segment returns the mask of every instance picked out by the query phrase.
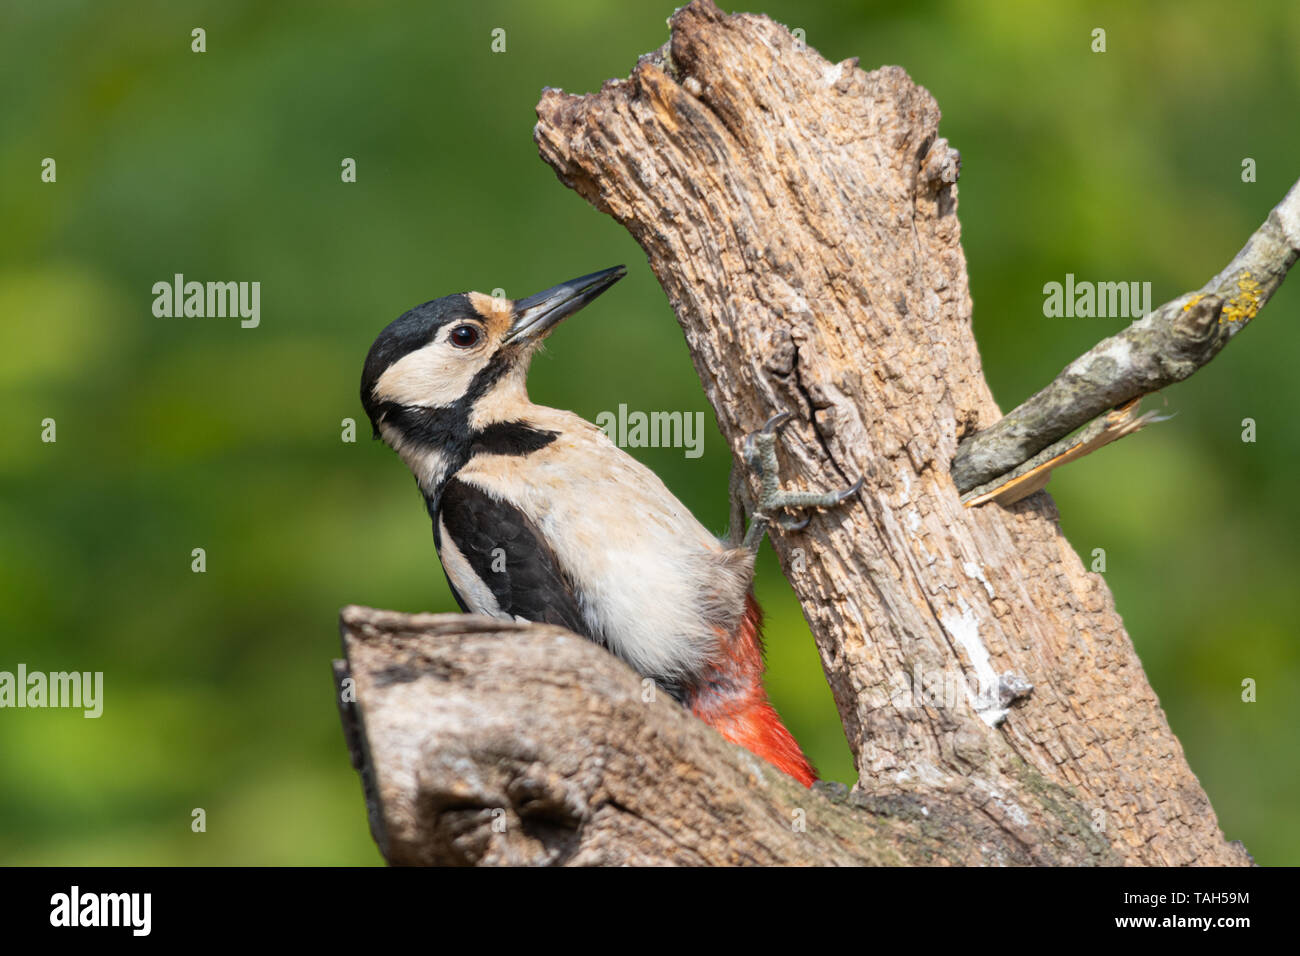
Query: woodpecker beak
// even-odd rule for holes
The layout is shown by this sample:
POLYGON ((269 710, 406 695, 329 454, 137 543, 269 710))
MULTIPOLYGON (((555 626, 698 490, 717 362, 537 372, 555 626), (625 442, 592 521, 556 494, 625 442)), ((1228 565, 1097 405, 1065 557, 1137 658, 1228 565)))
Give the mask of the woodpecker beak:
POLYGON ((501 344, 525 344, 535 342, 545 337, 560 321, 584 307, 626 274, 626 266, 620 265, 565 282, 545 291, 515 302, 512 312, 512 323, 501 344))

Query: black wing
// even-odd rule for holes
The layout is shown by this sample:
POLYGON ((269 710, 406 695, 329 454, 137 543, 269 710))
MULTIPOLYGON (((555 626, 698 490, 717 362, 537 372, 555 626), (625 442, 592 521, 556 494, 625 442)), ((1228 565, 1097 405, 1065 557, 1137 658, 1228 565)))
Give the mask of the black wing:
MULTIPOLYGON (((591 634, 583 619, 573 586, 564 573, 555 555, 531 521, 518 509, 506 502, 495 498, 473 484, 453 478, 447 482, 440 500, 438 513, 448 536, 467 560, 473 572, 490 590, 503 612, 531 621, 558 625, 603 644, 599 638, 591 634)), ((465 603, 453 585, 453 593, 463 608, 465 603)))

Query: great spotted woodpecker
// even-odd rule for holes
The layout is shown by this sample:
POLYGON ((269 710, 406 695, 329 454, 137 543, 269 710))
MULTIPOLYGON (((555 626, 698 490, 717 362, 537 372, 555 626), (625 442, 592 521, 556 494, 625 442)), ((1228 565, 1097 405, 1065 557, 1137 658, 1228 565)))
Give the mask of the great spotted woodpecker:
POLYGON ((843 501, 861 486, 830 494, 790 493, 779 489, 775 451, 776 432, 788 415, 779 415, 744 442, 744 463, 759 474, 763 494, 750 508, 733 468, 731 541, 724 544, 708 532, 651 471, 615 445, 603 431, 572 413, 531 403, 525 381, 532 354, 551 330, 626 274, 620 265, 563 284, 514 303, 476 293, 455 294, 415 307, 384 328, 369 351, 361 382, 361 399, 375 431, 412 470, 432 520, 434 540, 448 581, 462 611, 561 625, 607 648, 729 739, 810 786, 815 772, 767 699, 762 680, 761 613, 751 591, 755 555, 769 522, 801 528, 783 509, 828 507, 843 501), (746 512, 751 523, 741 540, 746 512))

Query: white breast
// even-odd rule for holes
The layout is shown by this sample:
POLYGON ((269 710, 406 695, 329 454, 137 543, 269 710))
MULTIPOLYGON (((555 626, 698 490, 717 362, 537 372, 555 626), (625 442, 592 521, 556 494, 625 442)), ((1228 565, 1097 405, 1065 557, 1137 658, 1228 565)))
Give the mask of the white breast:
POLYGON ((611 443, 601 430, 572 414, 533 406, 532 424, 561 433, 545 448, 524 456, 478 456, 456 474, 458 479, 470 482, 521 509, 540 530, 579 591, 579 601, 587 626, 641 674, 681 678, 695 673, 716 648, 719 628, 730 634, 741 615, 753 568, 748 552, 725 549, 670 492, 655 474, 611 443))

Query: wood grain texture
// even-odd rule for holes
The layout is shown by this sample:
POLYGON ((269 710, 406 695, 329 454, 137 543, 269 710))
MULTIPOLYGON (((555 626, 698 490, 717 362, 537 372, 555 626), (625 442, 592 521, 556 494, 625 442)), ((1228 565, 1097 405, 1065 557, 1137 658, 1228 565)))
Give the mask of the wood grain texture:
POLYGON ((346 660, 335 664, 350 749, 363 778, 374 837, 386 859, 396 865, 829 865, 1115 863, 1119 857, 1082 820, 1066 833, 1005 827, 1001 807, 970 802, 968 794, 897 793, 878 797, 829 785, 811 791, 721 736, 663 694, 649 695, 644 681, 625 664, 591 642, 558 628, 465 615, 409 615, 350 606, 340 616, 346 660))
POLYGON ((583 97, 547 90, 538 106, 537 145, 562 182, 623 224, 643 248, 680 322, 722 432, 733 445, 778 410, 794 409, 806 424, 784 431, 782 472, 790 486, 823 490, 866 476, 859 507, 823 514, 802 534, 776 533, 775 546, 813 630, 866 793, 885 794, 922 784, 935 794, 973 790, 1006 807, 1005 819, 1043 822, 1030 778, 1063 788, 1127 863, 1241 864, 1248 855, 1223 839, 1214 814, 1161 710, 1103 581, 1084 567, 1060 531, 1052 499, 1040 492, 1010 507, 963 508, 948 469, 961 438, 998 420, 971 329, 971 306, 957 215, 957 156, 938 131, 938 105, 897 66, 864 73, 853 60, 832 65, 766 17, 722 14, 709 2, 695 2, 673 15, 671 42, 639 62, 631 76, 583 97), (971 687, 936 704, 922 689, 957 677, 971 687))

